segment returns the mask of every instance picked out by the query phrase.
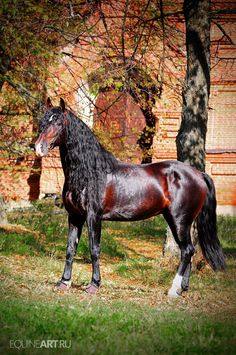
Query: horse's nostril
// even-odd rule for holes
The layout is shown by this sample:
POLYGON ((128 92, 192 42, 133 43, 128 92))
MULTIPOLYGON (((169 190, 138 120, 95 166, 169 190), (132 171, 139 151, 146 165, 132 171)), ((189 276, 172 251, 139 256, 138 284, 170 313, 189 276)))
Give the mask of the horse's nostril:
POLYGON ((35 143, 30 143, 29 146, 30 149, 35 150, 35 143))

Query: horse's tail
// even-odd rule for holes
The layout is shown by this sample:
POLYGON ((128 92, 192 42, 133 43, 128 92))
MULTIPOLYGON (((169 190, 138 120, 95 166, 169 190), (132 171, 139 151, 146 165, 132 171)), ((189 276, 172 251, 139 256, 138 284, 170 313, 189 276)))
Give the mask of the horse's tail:
POLYGON ((217 234, 216 211, 216 204, 215 189, 213 181, 206 173, 202 173, 207 186, 208 190, 206 198, 203 206, 197 218, 197 228, 199 241, 203 254, 210 265, 214 271, 225 270, 225 262, 223 253, 217 234))

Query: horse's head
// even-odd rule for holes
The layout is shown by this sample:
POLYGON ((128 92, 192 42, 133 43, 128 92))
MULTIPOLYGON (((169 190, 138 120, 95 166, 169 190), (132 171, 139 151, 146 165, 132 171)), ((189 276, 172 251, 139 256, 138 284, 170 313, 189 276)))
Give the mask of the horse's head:
POLYGON ((56 107, 52 107, 50 98, 48 98, 47 103, 47 110, 44 115, 39 125, 39 135, 35 143, 35 149, 36 155, 42 157, 47 155, 49 150, 53 149, 56 146, 62 144, 65 137, 65 130, 68 118, 67 117, 67 113, 65 109, 65 104, 63 99, 60 99, 60 106, 56 107))

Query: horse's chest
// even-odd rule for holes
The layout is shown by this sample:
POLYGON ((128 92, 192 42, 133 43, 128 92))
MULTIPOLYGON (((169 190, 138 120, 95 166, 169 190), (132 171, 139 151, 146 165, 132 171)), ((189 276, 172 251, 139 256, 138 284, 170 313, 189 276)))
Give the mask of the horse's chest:
POLYGON ((79 195, 78 200, 77 198, 76 204, 73 200, 73 195, 71 191, 64 191, 63 194, 63 202, 66 209, 69 213, 73 213, 81 215, 84 215, 86 212, 86 206, 85 195, 85 191, 82 191, 79 195))

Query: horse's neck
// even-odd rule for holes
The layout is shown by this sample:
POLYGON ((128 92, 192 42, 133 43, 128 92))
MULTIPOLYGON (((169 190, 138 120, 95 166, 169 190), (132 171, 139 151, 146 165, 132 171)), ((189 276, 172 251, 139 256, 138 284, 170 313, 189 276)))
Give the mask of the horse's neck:
POLYGON ((80 132, 84 130, 78 130, 77 124, 74 132, 68 132, 74 134, 74 141, 60 145, 60 151, 61 161, 65 177, 65 181, 67 184, 68 188, 73 189, 83 190, 86 185, 88 180, 91 179, 91 175, 93 172, 93 167, 91 164, 95 163, 95 160, 101 159, 101 165, 103 165, 103 172, 99 167, 96 176, 100 178, 104 177, 106 173, 112 171, 117 162, 110 152, 104 150, 96 140, 96 138, 91 139, 90 135, 94 134, 85 129, 84 133, 80 134, 80 132), (84 155, 78 145, 87 147, 88 145, 92 145, 90 150, 84 155), (93 148, 94 146, 95 154, 93 148))
POLYGON ((63 171, 66 178, 67 173, 66 164, 66 157, 68 153, 67 150, 66 146, 64 144, 59 146, 60 154, 60 155, 63 171))

